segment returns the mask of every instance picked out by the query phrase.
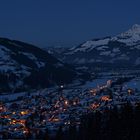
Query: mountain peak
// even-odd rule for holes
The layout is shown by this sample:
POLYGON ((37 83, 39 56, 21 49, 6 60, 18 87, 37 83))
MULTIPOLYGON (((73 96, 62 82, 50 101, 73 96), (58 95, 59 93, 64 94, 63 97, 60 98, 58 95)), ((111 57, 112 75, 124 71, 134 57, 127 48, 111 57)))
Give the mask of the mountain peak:
POLYGON ((132 27, 133 30, 140 30, 140 25, 138 24, 134 24, 132 27))
POLYGON ((126 35, 131 36, 135 34, 140 34, 140 25, 136 24, 134 24, 129 30, 122 34, 126 35))
POLYGON ((118 35, 116 39, 118 40, 119 38, 119 41, 129 44, 133 45, 131 44, 138 42, 136 41, 140 41, 140 25, 136 24, 134 24, 130 29, 125 32, 121 33, 122 34, 118 35))
POLYGON ((140 25, 136 24, 134 24, 130 30, 127 32, 132 32, 134 34, 139 34, 140 36, 140 25))

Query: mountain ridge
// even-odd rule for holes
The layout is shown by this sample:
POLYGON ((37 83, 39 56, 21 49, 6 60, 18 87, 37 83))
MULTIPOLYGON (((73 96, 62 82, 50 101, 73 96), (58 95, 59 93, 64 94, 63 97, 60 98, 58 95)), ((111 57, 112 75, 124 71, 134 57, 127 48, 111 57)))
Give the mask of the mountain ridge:
POLYGON ((72 64, 80 66, 85 66, 90 65, 90 67, 98 67, 96 66, 102 67, 106 66, 113 67, 139 67, 140 65, 140 25, 136 24, 132 26, 132 28, 118 35, 111 37, 107 37, 89 40, 83 43, 78 46, 71 48, 65 51, 60 55, 58 56, 61 56, 60 59, 69 64, 72 64))

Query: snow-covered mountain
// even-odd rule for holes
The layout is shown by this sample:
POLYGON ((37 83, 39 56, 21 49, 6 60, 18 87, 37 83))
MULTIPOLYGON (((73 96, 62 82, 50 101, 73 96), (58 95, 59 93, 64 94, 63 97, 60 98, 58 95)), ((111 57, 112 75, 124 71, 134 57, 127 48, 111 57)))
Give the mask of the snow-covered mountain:
POLYGON ((0 38, 0 92, 3 91, 15 90, 24 88, 28 88, 47 87, 51 85, 70 82, 75 79, 79 76, 77 72, 71 67, 70 66, 63 63, 45 51, 35 46, 22 42, 14 40, 12 40, 4 38, 0 38))
POLYGON ((64 51, 62 56, 61 54, 61 60, 68 63, 73 64, 85 66, 86 65, 87 66, 94 67, 99 66, 124 67, 135 67, 140 66, 140 25, 134 24, 131 29, 114 37, 108 37, 90 40, 85 42, 82 44, 76 47, 70 48, 71 49, 64 51))

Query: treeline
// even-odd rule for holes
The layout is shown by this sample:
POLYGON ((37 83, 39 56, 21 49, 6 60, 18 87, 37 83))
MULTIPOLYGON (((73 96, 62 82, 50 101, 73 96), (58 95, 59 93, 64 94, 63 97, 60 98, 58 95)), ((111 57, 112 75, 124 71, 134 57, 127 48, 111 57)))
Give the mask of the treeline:
POLYGON ((19 92, 27 90, 29 90, 24 84, 20 85, 19 84, 19 80, 20 82, 19 78, 21 77, 15 76, 17 75, 13 73, 8 71, 9 72, 0 71, 0 93, 6 92, 4 93, 9 92, 19 92))
MULTIPOLYGON (((57 133, 54 139, 52 140, 140 140, 140 104, 133 106, 129 103, 126 104, 121 106, 121 108, 114 107, 111 109, 105 109, 103 112, 97 111, 93 113, 86 115, 81 118, 81 123, 78 129, 77 128, 75 125, 70 125, 68 130, 64 132, 63 132, 61 126, 57 133)), ((52 138, 47 137, 48 140, 52 138)))
POLYGON ((0 74, 0 92, 8 92, 10 89, 9 83, 14 83, 12 84, 16 83, 16 79, 17 77, 13 74, 11 73, 9 74, 1 71, 0 74))

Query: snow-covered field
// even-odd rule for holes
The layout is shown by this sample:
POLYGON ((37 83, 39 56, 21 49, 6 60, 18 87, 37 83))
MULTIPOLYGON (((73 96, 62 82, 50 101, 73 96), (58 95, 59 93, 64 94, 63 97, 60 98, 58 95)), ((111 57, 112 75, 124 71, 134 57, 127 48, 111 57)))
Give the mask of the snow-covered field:
POLYGON ((109 79, 105 78, 106 79, 102 78, 100 79, 96 79, 91 82, 86 82, 86 84, 82 87, 85 88, 95 88, 99 86, 105 85, 109 79))
POLYGON ((136 89, 140 91, 140 79, 134 79, 124 84, 124 87, 129 88, 136 89))

